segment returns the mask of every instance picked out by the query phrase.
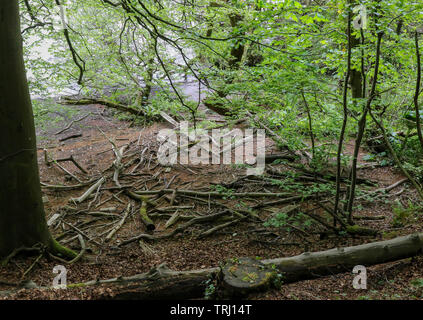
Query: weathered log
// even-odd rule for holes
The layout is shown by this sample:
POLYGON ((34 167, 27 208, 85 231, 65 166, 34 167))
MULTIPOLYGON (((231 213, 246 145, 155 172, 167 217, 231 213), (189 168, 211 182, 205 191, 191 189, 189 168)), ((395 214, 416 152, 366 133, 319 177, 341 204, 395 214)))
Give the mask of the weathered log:
POLYGON ((73 134, 69 136, 59 139, 60 142, 62 142, 72 139, 81 137, 84 135, 81 133, 77 133, 79 134, 73 134))
POLYGON ((398 260, 414 256, 420 254, 423 248, 423 233, 417 233, 388 240, 376 242, 355 246, 343 248, 336 248, 324 251, 309 253, 304 253, 298 256, 283 258, 263 260, 262 263, 268 265, 275 265, 282 274, 284 283, 313 278, 336 273, 351 271, 354 266, 359 265, 369 266, 398 260))
POLYGON ((165 229, 169 228, 171 226, 177 222, 180 217, 180 214, 178 210, 173 214, 172 214, 170 218, 168 220, 165 225, 165 229))
POLYGON ((203 297, 207 284, 207 280, 218 280, 218 290, 226 297, 243 296, 254 292, 268 289, 283 284, 344 272, 351 272, 354 266, 359 265, 370 266, 412 257, 421 253, 423 246, 423 233, 417 233, 388 240, 343 248, 336 248, 324 251, 303 254, 291 257, 263 260, 247 258, 237 258, 231 259, 222 267, 188 271, 177 271, 169 270, 164 264, 154 268, 149 272, 128 277, 120 277, 112 279, 90 281, 85 283, 71 284, 67 288, 75 288, 96 285, 102 285, 113 286, 112 295, 106 293, 100 298, 107 299, 180 299, 199 298, 203 297))
POLYGON ((101 105, 121 111, 133 114, 137 116, 147 116, 144 110, 132 107, 106 100, 102 99, 86 98, 77 99, 73 99, 68 97, 62 97, 62 100, 58 103, 66 105, 90 105, 97 104, 101 105))
MULTIPOLYGON (((153 268, 149 272, 127 277, 120 277, 103 280, 94 280, 82 283, 67 284, 67 289, 81 288, 91 286, 104 286, 113 287, 112 293, 102 293, 98 298, 102 299, 125 300, 156 300, 182 298, 187 299, 192 298, 196 298, 204 296, 207 280, 214 275, 217 275, 220 269, 215 268, 187 271, 175 271, 168 269, 165 263, 153 268)), ((8 296, 22 289, 20 285, 17 289, 0 292, 0 297, 8 296)), ((53 289, 49 287, 40 287, 35 285, 30 288, 43 289, 53 289)))
POLYGON ((164 292, 171 289, 174 297, 183 298, 193 298, 193 293, 197 293, 199 298, 204 295, 204 279, 209 279, 221 274, 218 278, 222 281, 219 286, 225 297, 242 296, 256 291, 265 290, 283 283, 289 283, 344 272, 351 272, 354 266, 359 265, 369 266, 398 260, 414 256, 422 252, 423 244, 423 233, 419 233, 378 242, 343 248, 336 248, 324 251, 311 253, 304 253, 300 255, 291 257, 263 260, 259 260, 247 258, 231 259, 221 269, 215 268, 200 271, 196 270, 183 273, 176 273, 172 277, 172 272, 168 270, 165 274, 172 279, 168 284, 163 286, 166 281, 159 281, 160 290, 155 290, 154 284, 140 286, 134 285, 127 291, 123 288, 119 296, 134 298, 145 297, 145 289, 154 290, 154 297, 161 297, 160 289, 164 292), (199 290, 194 290, 196 282, 199 290), (125 293, 130 292, 130 297, 125 293), (185 290, 190 293, 185 294, 185 290))
POLYGON ((97 285, 113 285, 113 295, 105 294, 102 298, 106 299, 125 300, 131 299, 142 300, 170 299, 181 298, 185 299, 202 297, 206 288, 206 281, 219 272, 220 268, 214 268, 186 271, 178 271, 170 270, 165 263, 153 268, 149 272, 128 277, 121 277, 104 280, 96 280, 83 283, 71 284, 67 288, 76 288, 97 285))

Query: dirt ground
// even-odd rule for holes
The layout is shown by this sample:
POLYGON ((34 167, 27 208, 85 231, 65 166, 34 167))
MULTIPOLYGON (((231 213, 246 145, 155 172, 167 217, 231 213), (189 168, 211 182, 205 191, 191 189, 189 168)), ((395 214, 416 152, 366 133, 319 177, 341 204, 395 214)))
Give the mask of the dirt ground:
MULTIPOLYGON (((181 189, 199 191, 212 191, 245 176, 245 167, 233 165, 178 165, 164 167, 157 163, 157 134, 161 129, 171 127, 166 123, 154 123, 144 127, 134 126, 129 122, 119 121, 100 105, 78 107, 81 115, 91 112, 88 116, 60 134, 55 134, 77 117, 53 124, 44 130, 38 130, 38 160, 45 202, 46 218, 52 222, 50 226, 52 233, 63 244, 78 252, 81 248, 78 233, 86 240, 87 252, 80 261, 67 266, 67 284, 132 275, 145 272, 162 263, 175 270, 187 270, 215 267, 229 258, 246 256, 268 258, 292 256, 308 251, 317 251, 387 239, 421 230, 422 218, 419 214, 409 216, 400 228, 394 225, 395 215, 392 204, 396 201, 407 207, 409 201, 416 201, 416 195, 411 186, 405 183, 390 191, 387 196, 372 199, 372 190, 389 186, 404 178, 391 167, 368 167, 362 158, 366 151, 361 151, 359 177, 375 181, 378 185, 359 187, 371 196, 358 198, 357 216, 384 216, 381 220, 359 219, 358 224, 381 231, 378 237, 322 237, 318 225, 305 228, 306 234, 291 229, 266 226, 262 223, 279 211, 284 210, 285 205, 261 209, 258 213, 261 223, 245 220, 218 231, 210 236, 199 239, 198 234, 209 229, 214 225, 195 225, 169 238, 153 241, 137 241, 120 246, 122 242, 143 233, 163 235, 181 222, 166 229, 166 223, 173 212, 161 211, 152 216, 157 229, 148 233, 139 217, 140 202, 128 197, 125 191, 128 186, 137 190, 181 189), (117 188, 112 178, 116 157, 109 139, 113 141, 118 149, 127 144, 122 162, 126 167, 118 180, 124 188, 117 188), (77 205, 72 199, 80 196, 102 176, 106 176, 106 182, 93 193, 93 197, 77 205), (106 236, 124 214, 129 202, 132 206, 128 218, 110 241, 105 241, 106 236), (83 172, 69 161, 45 163, 54 160, 71 157, 88 173, 83 172), (53 186, 74 186, 82 185, 67 191, 53 186)), ((368 290, 355 290, 352 285, 354 274, 346 273, 284 285, 281 289, 254 295, 250 299, 332 299, 423 299, 423 258, 414 258, 368 268, 368 290)), ((61 263, 53 257, 17 255, 4 267, 0 267, 0 291, 12 290, 23 281, 31 281, 40 286, 51 286, 54 276, 53 267, 61 263)), ((197 217, 219 212, 222 206, 247 209, 266 200, 258 198, 233 199, 229 190, 226 196, 218 200, 208 199, 201 201, 187 197, 178 198, 174 205, 187 208, 180 210, 183 216, 197 217)), ((104 294, 104 288, 78 288, 63 290, 22 289, 0 299, 95 299, 104 294)), ((238 192, 280 192, 277 186, 261 181, 244 181, 231 187, 238 192)), ((154 199, 162 209, 170 207, 169 196, 154 199)), ((313 209, 313 201, 305 201, 299 204, 302 210, 313 209)), ((277 152, 273 142, 268 138, 266 148, 268 153, 277 152)), ((272 169, 284 172, 287 164, 271 164, 272 169)), ((351 152, 353 146, 350 142, 346 152, 351 152)), ((305 190, 312 185, 304 183, 305 190)))

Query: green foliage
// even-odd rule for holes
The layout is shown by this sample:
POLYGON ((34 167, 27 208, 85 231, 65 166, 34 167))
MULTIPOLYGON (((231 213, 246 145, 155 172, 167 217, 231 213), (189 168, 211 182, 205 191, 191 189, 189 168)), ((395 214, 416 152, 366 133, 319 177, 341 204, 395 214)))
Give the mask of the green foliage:
POLYGON ((52 100, 33 100, 32 105, 34 117, 35 124, 37 128, 42 130, 53 129, 58 128, 60 123, 71 118, 76 115, 79 111, 73 107, 65 107, 57 104, 52 100))
POLYGON ((393 227, 402 227, 407 223, 413 218, 416 219, 419 214, 422 214, 423 210, 423 209, 420 205, 416 205, 409 200, 408 203, 408 207, 406 208, 399 202, 396 203, 393 208, 393 212, 394 214, 392 222, 393 227))
POLYGON ((419 288, 423 288, 423 279, 421 278, 416 278, 418 279, 414 279, 410 281, 410 284, 414 286, 419 288))
POLYGON ((206 300, 210 300, 214 299, 214 298, 216 294, 216 284, 214 280, 212 279, 207 279, 205 283, 206 287, 204 295, 204 297, 206 300))
MULTIPOLYGON (((352 99, 351 90, 347 91, 347 120, 344 144, 339 156, 344 167, 351 161, 344 148, 356 137, 358 122, 367 103, 376 61, 375 52, 378 35, 383 33, 378 80, 374 97, 370 105, 373 115, 383 120, 389 140, 405 169, 418 180, 423 181, 422 150, 417 136, 413 98, 416 84, 416 52, 413 34, 423 22, 423 3, 419 1, 389 0, 304 2, 296 1, 239 0, 211 2, 207 0, 190 1, 132 1, 126 6, 114 6, 100 0, 61 0, 66 5, 69 39, 65 38, 61 29, 50 23, 58 8, 52 1, 31 0, 32 12, 20 1, 26 66, 32 93, 43 97, 53 94, 61 94, 71 87, 83 96, 102 97, 142 109, 149 115, 157 115, 163 110, 176 118, 195 120, 204 128, 199 110, 202 102, 211 102, 230 111, 232 119, 248 118, 251 127, 265 126, 274 133, 278 145, 313 154, 310 169, 324 173, 327 168, 332 168, 338 153, 338 145, 343 117, 343 89, 347 68, 348 42, 346 23, 348 12, 353 11, 353 20, 358 17, 352 6, 362 4, 367 8, 367 27, 360 30, 353 27, 351 36, 355 44, 352 48, 351 68, 363 74, 367 97, 352 99), (84 66, 84 75, 82 84, 77 84, 79 70, 75 64, 75 56, 84 66), (46 50, 50 59, 42 58, 46 50), (36 21, 44 27, 33 27, 36 21), (191 88, 198 87, 201 94, 191 88), (75 50, 69 49, 69 41, 75 50)), ((333 185, 315 184, 303 189, 293 181, 287 180, 275 183, 283 190, 295 191, 306 196, 318 192, 333 193, 333 185)), ((383 140, 378 138, 373 153, 364 160, 377 161, 382 165, 392 165, 391 156, 383 140)), ((34 107, 38 127, 47 122, 54 107, 40 104, 34 107)), ((380 136, 380 130, 368 113, 365 140, 380 136)), ((275 217, 274 225, 285 225, 289 219, 283 215, 275 217)), ((226 199, 232 199, 233 191, 220 188, 226 199)), ((116 113, 120 119, 141 121, 130 116, 116 113)), ((306 217, 302 217, 301 224, 308 223, 306 217)), ((417 102, 422 109, 422 97, 417 102)))
POLYGON ((284 212, 277 213, 271 218, 264 222, 264 226, 268 227, 272 227, 283 228, 290 233, 293 227, 309 227, 313 225, 314 221, 306 215, 300 212, 293 215, 289 215, 284 212))
POLYGON ((233 189, 229 189, 221 185, 212 185, 211 188, 217 192, 223 195, 223 197, 222 198, 226 200, 229 199, 235 199, 235 196, 233 195, 234 191, 233 189))

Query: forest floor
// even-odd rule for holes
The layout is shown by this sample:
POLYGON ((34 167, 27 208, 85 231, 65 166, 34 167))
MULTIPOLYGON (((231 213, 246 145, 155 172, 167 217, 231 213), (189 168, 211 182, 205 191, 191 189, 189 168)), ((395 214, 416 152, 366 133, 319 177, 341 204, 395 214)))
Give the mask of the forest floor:
MULTIPOLYGON (((314 185, 309 181, 299 183, 288 179, 285 184, 277 185, 264 180, 245 178, 245 167, 232 165, 178 165, 163 167, 157 161, 157 134, 161 129, 171 127, 165 122, 156 122, 143 127, 135 126, 128 122, 117 120, 104 106, 62 107, 81 110, 76 114, 38 130, 38 158, 47 218, 53 235, 62 243, 78 252, 80 248, 78 234, 83 235, 88 249, 82 260, 67 266, 67 284, 132 275, 148 271, 153 267, 165 262, 172 270, 188 270, 214 267, 231 258, 238 257, 274 258, 297 255, 307 251, 318 251, 388 239, 422 230, 423 215, 413 212, 394 210, 394 203, 401 203, 406 209, 416 198, 416 193, 408 183, 402 184, 382 196, 374 191, 391 185, 405 178, 392 167, 369 166, 362 160, 366 152, 361 150, 359 177, 376 182, 373 186, 361 185, 355 215, 364 217, 383 216, 377 220, 359 219, 357 224, 381 231, 377 237, 322 236, 322 227, 313 223, 299 231, 295 220, 289 220, 292 228, 267 226, 263 223, 280 212, 298 213, 315 209, 315 200, 267 206, 256 211, 257 219, 227 220, 192 226, 166 239, 134 241, 125 245, 120 244, 140 234, 165 235, 186 219, 216 213, 225 208, 247 212, 249 208, 260 205, 276 198, 245 197, 241 199, 234 197, 231 193, 266 192, 286 192, 290 190, 297 195, 302 191, 310 193, 314 185), (169 189, 224 192, 218 199, 178 196, 171 205, 171 194, 164 196, 160 194, 154 199, 162 209, 149 212, 157 228, 152 232, 147 231, 138 214, 141 203, 127 196, 125 189, 129 186, 135 190, 154 190, 169 189), (112 178, 113 171, 112 164, 116 158, 109 139, 115 141, 117 148, 128 145, 122 161, 126 165, 118 181, 125 187, 118 189, 112 178), (72 199, 80 196, 102 176, 107 176, 106 182, 82 203, 76 204, 72 199), (70 173, 66 173, 54 163, 46 164, 44 150, 47 150, 48 159, 61 159, 73 156, 77 163, 86 170, 86 175, 70 162, 57 162, 70 173), (104 241, 107 235, 125 213, 128 203, 131 203, 131 209, 123 225, 109 241, 104 241), (231 225, 202 238, 197 236, 226 221, 234 221, 231 225), (60 134, 55 134, 70 122, 90 112, 88 116, 60 134), (180 214, 180 220, 167 228, 166 223, 176 209, 180 214), (77 189, 61 190, 50 186, 64 185, 73 186, 83 184, 77 189), (58 141, 74 135, 78 137, 58 141)), ((413 258, 368 268, 368 289, 356 291, 351 284, 355 274, 350 272, 284 285, 280 289, 252 295, 250 299, 423 299, 423 257, 413 258)), ((54 276, 53 267, 61 263, 53 258, 26 257, 19 255, 10 260, 6 267, 0 267, 0 291, 10 290, 23 280, 31 280, 39 286, 51 286, 54 276)), ((96 299, 108 294, 113 297, 113 291, 103 287, 87 287, 63 290, 43 289, 21 289, 3 299, 96 299)), ((288 162, 266 166, 273 171, 283 173, 293 169, 288 162)), ((278 153, 272 140, 266 139, 266 153, 278 153)), ((351 153, 353 144, 349 143, 346 151, 351 153)))

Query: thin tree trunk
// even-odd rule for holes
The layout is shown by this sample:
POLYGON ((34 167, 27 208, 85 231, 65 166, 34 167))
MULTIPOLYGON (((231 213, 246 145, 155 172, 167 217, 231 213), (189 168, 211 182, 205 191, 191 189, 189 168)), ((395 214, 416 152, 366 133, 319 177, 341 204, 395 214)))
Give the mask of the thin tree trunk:
POLYGON ((421 187, 413 177, 408 171, 402 164, 391 144, 387 135, 385 128, 384 127, 383 120, 381 117, 380 121, 377 120, 371 109, 369 109, 369 113, 376 125, 378 126, 381 131, 386 145, 394 160, 396 164, 400 169, 403 173, 413 185, 416 189, 418 193, 421 200, 423 200, 423 191, 421 187))
MULTIPOLYGON (((351 67, 350 83, 351 87, 351 94, 353 99, 359 99, 364 97, 363 94, 363 75, 362 70, 357 67, 353 67, 352 69, 351 67)), ((361 44, 361 39, 354 36, 351 36, 351 48, 352 50, 357 47, 361 44)), ((357 3, 358 2, 354 0, 353 1, 349 1, 349 5, 354 7, 357 3)))
POLYGON ((421 130, 421 123, 419 105, 419 100, 418 102, 420 92, 421 78, 421 60, 419 46, 418 32, 416 30, 415 35, 416 56, 417 62, 417 74, 416 85, 416 89, 414 97, 414 101, 416 118, 416 125, 418 136, 422 150, 423 152, 423 136, 421 130))
POLYGON ((301 94, 303 99, 304 105, 305 105, 307 114, 309 127, 309 131, 312 147, 312 161, 315 161, 315 142, 313 130, 312 120, 310 108, 305 96, 304 91, 305 90, 301 90, 301 94))
POLYGON ((359 150, 366 126, 366 121, 367 115, 370 109, 372 101, 375 98, 377 81, 378 77, 380 60, 380 55, 381 41, 383 36, 383 32, 378 34, 376 49, 376 57, 375 66, 372 85, 371 91, 361 118, 360 119, 358 124, 359 128, 358 129, 357 138, 355 144, 351 169, 351 182, 349 190, 349 195, 347 207, 348 217, 348 222, 352 225, 352 217, 353 205, 355 194, 356 183, 357 177, 357 170, 358 156, 359 150))
MULTIPOLYGON (((348 110, 347 106, 348 102, 348 85, 351 69, 351 51, 352 53, 351 44, 351 10, 349 6, 347 7, 348 13, 347 24, 348 48, 347 63, 347 67, 344 84, 343 93, 343 121, 340 135, 338 144, 337 157, 336 185, 336 191, 334 209, 334 215, 337 215, 341 189, 340 187, 341 179, 341 160, 343 144, 346 129, 348 118, 348 110)), ((334 223, 336 226, 336 221, 334 218, 334 223)))

